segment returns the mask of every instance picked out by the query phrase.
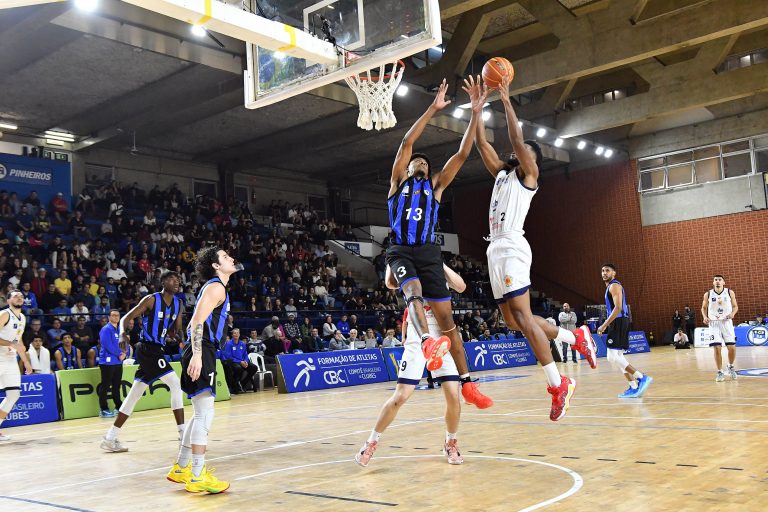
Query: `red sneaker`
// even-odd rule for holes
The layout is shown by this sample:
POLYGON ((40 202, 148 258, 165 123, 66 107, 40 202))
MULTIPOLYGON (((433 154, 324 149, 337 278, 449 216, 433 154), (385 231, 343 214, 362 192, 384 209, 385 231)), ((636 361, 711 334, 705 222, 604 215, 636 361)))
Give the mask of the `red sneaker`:
POLYGON ((597 369, 597 346, 593 339, 590 331, 587 326, 582 326, 572 331, 576 338, 576 342, 573 346, 577 351, 585 357, 592 369, 597 369))
POLYGON ((570 404, 570 400, 576 388, 576 381, 566 376, 561 376, 561 383, 559 387, 548 386, 547 390, 552 396, 552 403, 550 415, 550 419, 553 421, 557 421, 565 416, 570 404))
POLYGON ((427 360, 427 369, 431 372, 441 368, 442 364, 442 359, 445 354, 449 352, 451 344, 450 339, 446 336, 442 336, 436 339, 429 337, 422 341, 422 349, 424 356, 427 360))
POLYGON ((485 409, 491 407, 493 404, 493 400, 489 397, 481 393, 476 383, 472 382, 466 382, 461 387, 461 393, 466 403, 474 405, 480 409, 485 409))

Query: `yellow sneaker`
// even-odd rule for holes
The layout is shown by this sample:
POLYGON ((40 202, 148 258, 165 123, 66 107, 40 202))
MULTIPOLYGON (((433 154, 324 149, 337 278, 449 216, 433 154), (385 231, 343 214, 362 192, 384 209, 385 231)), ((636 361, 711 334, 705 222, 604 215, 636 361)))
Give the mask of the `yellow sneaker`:
POLYGON ((176 483, 182 484, 186 484, 192 476, 191 464, 183 468, 176 463, 175 463, 168 473, 166 477, 169 481, 176 483))
POLYGON ((214 493, 220 493, 226 491, 230 486, 229 482, 222 481, 218 479, 213 475, 214 469, 208 470, 205 465, 199 477, 192 475, 185 485, 185 491, 196 493, 203 492, 214 493))

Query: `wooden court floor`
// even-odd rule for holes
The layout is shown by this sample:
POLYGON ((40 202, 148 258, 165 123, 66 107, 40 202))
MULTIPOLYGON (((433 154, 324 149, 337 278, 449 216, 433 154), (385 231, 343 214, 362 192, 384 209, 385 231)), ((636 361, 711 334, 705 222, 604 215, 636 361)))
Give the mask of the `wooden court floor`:
MULTIPOLYGON (((139 412, 125 425, 121 438, 131 448, 127 454, 110 454, 100 451, 98 442, 111 422, 95 418, 9 429, 14 441, 0 445, 0 511, 156 511, 184 510, 335 511, 435 510, 448 511, 511 511, 544 509, 562 511, 761 511, 768 507, 768 377, 741 376, 737 382, 714 383, 714 363, 709 349, 678 351, 658 347, 653 353, 628 356, 631 362, 656 379, 643 399, 619 400, 616 396, 626 385, 604 360, 596 372, 585 365, 560 365, 577 380, 578 388, 568 416, 559 423, 549 422, 543 372, 536 366, 481 374, 496 379, 481 386, 496 401, 495 406, 483 412, 465 405, 460 437, 464 466, 448 466, 440 451, 444 434, 442 392, 419 389, 382 439, 379 450, 368 468, 359 468, 351 459, 372 426, 381 403, 390 395, 393 384, 378 384, 326 392, 285 395, 269 392, 236 396, 231 402, 217 403, 208 458, 217 475, 232 482, 232 489, 221 495, 192 495, 163 478, 177 450, 176 433, 169 410, 139 412)), ((768 368, 768 348, 739 348, 737 368, 768 368)))

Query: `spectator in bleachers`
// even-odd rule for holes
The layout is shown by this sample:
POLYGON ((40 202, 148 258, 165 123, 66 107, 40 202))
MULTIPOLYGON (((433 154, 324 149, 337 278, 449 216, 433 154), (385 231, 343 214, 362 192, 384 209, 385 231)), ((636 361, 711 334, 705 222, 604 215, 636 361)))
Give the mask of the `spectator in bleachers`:
POLYGON ((13 218, 13 213, 10 204, 9 195, 7 190, 0 190, 0 216, 7 218, 13 218))
POLYGON ((62 328, 61 321, 57 318, 52 319, 52 327, 46 331, 50 342, 50 345, 53 349, 57 347, 62 343, 62 339, 66 331, 62 328))
POLYGON ((69 206, 66 200, 63 196, 63 193, 58 192, 55 197, 51 201, 51 210, 54 216, 55 222, 60 225, 64 224, 68 212, 69 206))
POLYGON ((12 192, 10 195, 9 200, 11 208, 12 213, 15 217, 18 215, 21 209, 22 205, 21 201, 19 200, 16 192, 12 192))
POLYGON ((295 314, 289 313, 287 317, 288 321, 283 326, 283 328, 286 339, 290 341, 290 344, 286 350, 286 352, 292 352, 301 346, 302 338, 300 326, 295 319, 295 314))
POLYGON ((74 345, 80 350, 81 354, 86 355, 88 367, 93 367, 95 364, 95 352, 91 349, 96 346, 97 342, 90 327, 86 323, 86 317, 82 316, 78 316, 76 325, 71 330, 74 345))
POLYGON ((309 338, 313 329, 315 329, 311 319, 308 315, 305 315, 303 319, 302 323, 300 327, 301 337, 304 338, 309 338))
POLYGON ((385 336, 382 341, 382 347, 385 348, 401 346, 402 342, 395 336, 395 329, 387 329, 385 336))
POLYGON ((494 339, 489 329, 486 327, 478 337, 478 341, 491 341, 494 339))
POLYGON ((13 275, 7 281, 12 285, 14 289, 18 289, 20 287, 21 281, 23 277, 23 268, 16 268, 13 275))
POLYGON ((35 336, 39 336, 42 338, 44 346, 52 348, 47 333, 42 328, 42 321, 38 318, 34 318, 26 324, 25 330, 22 336, 22 340, 27 348, 30 346, 35 336))
POLYGON ((325 350, 325 345, 316 328, 312 328, 309 336, 307 340, 308 345, 309 345, 313 352, 319 352, 325 350))
POLYGON ((75 211, 73 216, 69 219, 68 223, 71 234, 77 238, 85 237, 90 238, 91 236, 90 230, 87 227, 85 219, 81 211, 75 211))
POLYGON ((363 340, 364 344, 364 348, 376 348, 380 344, 379 339, 372 328, 368 328, 365 333, 363 340))
POLYGON ((340 331, 336 330, 332 335, 330 339, 329 348, 331 350, 345 350, 350 348, 349 344, 340 331))
POLYGON ((51 374, 51 368, 50 351, 44 346, 43 333, 39 331, 37 334, 33 335, 31 345, 27 351, 32 369, 34 374, 51 374))
POLYGON ((70 296, 72 287, 72 283, 68 276, 67 270, 61 270, 59 277, 54 280, 54 285, 56 289, 60 294, 66 298, 70 296))
POLYGON ((365 348, 365 341, 358 337, 358 331, 355 329, 351 329, 348 336, 346 340, 350 348, 355 349, 361 349, 365 348))
POLYGON ((335 336, 336 331, 338 331, 337 327, 334 323, 331 315, 326 315, 325 320, 323 324, 323 339, 329 340, 335 336))
POLYGON ((342 314, 340 320, 336 324, 336 328, 341 331, 344 336, 348 336, 350 332, 350 326, 348 321, 348 317, 346 314, 342 314))
MULTIPOLYGON (((73 346, 73 339, 70 333, 64 333, 61 337, 61 343, 56 349, 54 353, 56 366, 57 370, 61 370, 82 369, 82 355, 78 348, 73 346)), ((54 324, 58 321, 57 319, 54 324)))
POLYGON ((19 214, 15 216, 15 221, 16 228, 20 231, 31 231, 33 228, 33 224, 34 220, 32 215, 30 214, 26 205, 23 205, 19 214))
POLYGON ((118 267, 118 263, 115 261, 113 261, 110 268, 106 274, 108 278, 112 278, 115 282, 120 281, 125 278, 127 280, 127 276, 124 270, 118 267))
POLYGON ((36 295, 31 290, 31 286, 29 282, 24 282, 21 287, 21 291, 24 298, 24 302, 22 306, 22 312, 27 316, 38 315, 43 313, 38 304, 36 295))
POLYGON ((71 321, 71 317, 70 316, 71 312, 71 308, 68 307, 66 299, 61 299, 58 306, 49 312, 54 315, 56 319, 62 322, 67 323, 71 321))
POLYGON ((288 353, 291 345, 290 340, 287 339, 282 325, 280 325, 279 317, 273 316, 271 319, 271 323, 265 327, 262 336, 263 340, 267 347, 268 353, 276 351, 275 354, 282 353, 288 353))
POLYGON ((40 208, 34 220, 33 229, 38 232, 45 234, 50 232, 51 226, 51 220, 45 208, 40 208))
POLYGON ((109 314, 111 310, 108 297, 105 295, 99 297, 99 303, 93 309, 93 314, 94 320, 98 321, 104 318, 108 318, 109 314))
POLYGON ((39 301, 39 305, 46 313, 50 313, 54 308, 58 307, 61 300, 67 300, 57 289, 55 285, 52 282, 48 287, 47 291, 42 295, 39 301))

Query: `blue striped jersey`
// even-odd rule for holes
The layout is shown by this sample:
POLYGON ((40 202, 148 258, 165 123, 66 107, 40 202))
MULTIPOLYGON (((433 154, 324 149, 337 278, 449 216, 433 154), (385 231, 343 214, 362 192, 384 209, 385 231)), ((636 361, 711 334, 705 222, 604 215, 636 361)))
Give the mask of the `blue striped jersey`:
POLYGON ((625 291, 623 287, 619 281, 614 279, 610 282, 608 287, 606 287, 605 297, 605 301, 607 309, 607 316, 610 316, 615 306, 613 300, 613 296, 609 293, 610 287, 614 283, 618 285, 622 288, 622 303, 621 311, 617 317, 628 317, 629 315, 627 304, 626 295, 625 291))
POLYGON ((390 226, 395 236, 395 245, 418 245, 435 243, 435 228, 438 217, 439 203, 435 197, 432 184, 429 178, 418 178, 411 176, 405 180, 388 200, 390 226))
POLYGON ((170 304, 165 304, 162 292, 157 292, 153 294, 154 298, 154 306, 152 311, 144 314, 143 319, 142 340, 146 342, 158 344, 164 346, 166 342, 166 336, 168 332, 173 326, 178 316, 181 312, 182 305, 180 299, 174 296, 170 304))
MULTIPOLYGON (((230 307, 228 294, 225 290, 225 298, 224 302, 213 310, 205 322, 205 326, 203 330, 203 341, 213 344, 216 348, 220 348, 220 343, 224 335, 224 330, 230 307)), ((198 304, 206 288, 213 283, 219 283, 223 285, 222 281, 218 277, 214 277, 206 282, 201 288, 198 293, 196 302, 198 304)))

